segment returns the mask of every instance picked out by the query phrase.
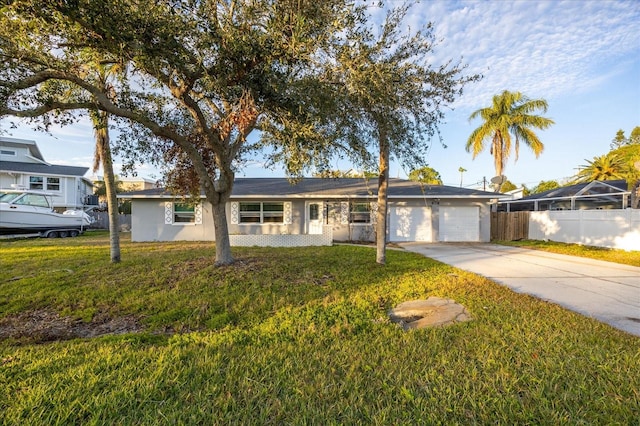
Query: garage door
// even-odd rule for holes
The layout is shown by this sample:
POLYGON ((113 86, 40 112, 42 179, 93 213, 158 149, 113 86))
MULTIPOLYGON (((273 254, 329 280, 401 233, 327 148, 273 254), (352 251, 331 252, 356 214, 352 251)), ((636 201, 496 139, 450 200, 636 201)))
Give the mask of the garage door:
POLYGON ((450 206, 441 206, 439 210, 439 240, 446 242, 467 242, 465 241, 473 242, 480 241, 479 224, 480 226, 479 213, 479 207, 475 206, 458 206, 454 207, 450 206))
POLYGON ((431 207, 390 207, 389 228, 389 240, 393 242, 412 241, 419 241, 432 242, 432 232, 431 207))

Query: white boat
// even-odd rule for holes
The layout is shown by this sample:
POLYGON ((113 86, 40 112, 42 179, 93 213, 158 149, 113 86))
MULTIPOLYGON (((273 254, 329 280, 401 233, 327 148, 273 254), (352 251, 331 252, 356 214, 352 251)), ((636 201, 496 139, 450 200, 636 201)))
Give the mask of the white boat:
POLYGON ((0 235, 21 234, 39 234, 44 237, 58 237, 77 236, 87 228, 94 220, 82 210, 68 210, 63 213, 58 213, 53 210, 52 203, 52 195, 40 191, 26 190, 0 190, 0 235))

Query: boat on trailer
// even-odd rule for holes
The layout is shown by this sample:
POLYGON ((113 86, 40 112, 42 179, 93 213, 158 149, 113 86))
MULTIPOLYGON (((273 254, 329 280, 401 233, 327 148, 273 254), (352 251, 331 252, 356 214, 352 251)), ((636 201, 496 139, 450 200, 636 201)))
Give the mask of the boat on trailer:
POLYGON ((27 234, 38 234, 42 237, 54 238, 59 237, 74 237, 79 235, 93 222, 93 218, 81 210, 68 210, 62 213, 54 212, 52 201, 52 195, 41 191, 27 190, 0 190, 0 235, 27 234))

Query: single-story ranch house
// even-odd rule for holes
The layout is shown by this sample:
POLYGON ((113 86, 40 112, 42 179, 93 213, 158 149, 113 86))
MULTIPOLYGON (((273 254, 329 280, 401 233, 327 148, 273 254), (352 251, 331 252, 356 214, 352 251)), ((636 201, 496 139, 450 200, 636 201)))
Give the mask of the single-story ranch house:
MULTIPOLYGON (((353 178, 304 178, 294 183, 285 178, 240 178, 235 180, 231 198, 226 207, 231 245, 285 246, 324 245, 336 241, 374 241, 377 206, 377 179, 353 178)), ((428 242, 451 241, 488 242, 490 237, 490 204, 505 195, 490 192, 446 186, 427 185, 403 179, 390 179, 388 194, 389 207, 388 242, 420 241, 428 242)), ((120 194, 119 198, 130 199, 132 203, 132 241, 198 241, 215 240, 211 209, 204 196, 195 206, 158 188, 120 194)))

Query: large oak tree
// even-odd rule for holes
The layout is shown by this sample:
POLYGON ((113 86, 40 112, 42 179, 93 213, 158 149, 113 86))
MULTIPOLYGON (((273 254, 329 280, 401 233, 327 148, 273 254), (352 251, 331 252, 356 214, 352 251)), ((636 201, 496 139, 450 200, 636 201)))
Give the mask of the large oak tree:
POLYGON ((233 263, 229 241, 225 208, 231 194, 236 164, 247 146, 247 137, 255 130, 260 130, 265 143, 286 147, 280 152, 292 174, 300 171, 303 164, 321 163, 325 148, 335 140, 330 122, 323 121, 325 109, 335 107, 331 94, 335 89, 330 82, 319 78, 321 64, 350 25, 362 19, 362 14, 345 0, 310 1, 306 0, 201 0, 197 1, 147 0, 128 1, 116 0, 16 0, 3 3, 0 18, 0 116, 13 115, 38 120, 45 128, 52 123, 66 124, 83 111, 101 111, 130 126, 121 128, 124 132, 142 130, 141 135, 152 134, 158 145, 141 142, 141 149, 162 149, 161 155, 173 156, 197 180, 189 182, 193 193, 202 190, 211 206, 215 225, 216 265, 233 263), (109 97, 86 67, 86 55, 102 58, 103 64, 119 64, 128 70, 109 97), (70 85, 78 94, 71 102, 67 96, 70 85), (313 158, 297 157, 302 152, 317 153, 313 158))

